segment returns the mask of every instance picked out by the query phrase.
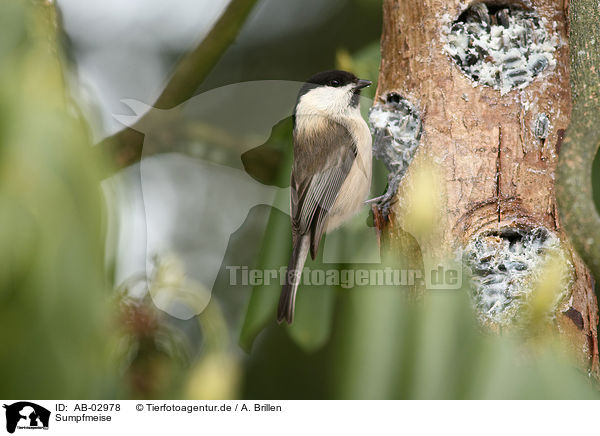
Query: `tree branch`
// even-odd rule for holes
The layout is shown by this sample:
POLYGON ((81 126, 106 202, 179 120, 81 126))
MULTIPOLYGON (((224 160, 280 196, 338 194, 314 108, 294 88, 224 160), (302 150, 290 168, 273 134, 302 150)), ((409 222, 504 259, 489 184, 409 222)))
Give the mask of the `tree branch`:
POLYGON ((600 277, 600 217, 594 203, 592 181, 592 165, 600 144, 600 13, 595 0, 573 0, 570 5, 570 35, 571 85, 574 103, 570 124, 560 150, 556 188, 560 217, 573 244, 598 281, 600 277))
MULTIPOLYGON (((160 109, 169 109, 191 98, 225 51, 234 41, 242 27, 256 0, 231 0, 226 9, 209 33, 194 50, 185 55, 179 63, 162 93, 153 106, 160 109)), ((105 139, 94 148, 94 152, 108 156, 113 163, 112 169, 117 170, 130 165, 140 160, 145 136, 134 127, 128 127, 105 139)), ((144 122, 142 118, 137 124, 144 122)))

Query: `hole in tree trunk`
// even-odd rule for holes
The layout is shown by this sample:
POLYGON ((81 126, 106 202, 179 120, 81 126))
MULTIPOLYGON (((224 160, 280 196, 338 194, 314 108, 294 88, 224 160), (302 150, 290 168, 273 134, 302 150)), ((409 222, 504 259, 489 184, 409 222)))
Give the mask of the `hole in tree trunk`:
POLYGON ((389 172, 387 192, 379 199, 379 207, 386 217, 389 207, 394 197, 399 183, 406 172, 415 154, 420 140, 422 129, 421 117, 414 105, 397 93, 391 92, 382 97, 383 102, 374 105, 369 112, 369 123, 373 137, 373 152, 375 157, 383 162, 389 172))
POLYGON ((524 89, 543 71, 556 65, 554 54, 557 44, 556 38, 547 34, 544 20, 534 12, 520 5, 489 2, 471 4, 450 26, 445 47, 446 51, 466 75, 477 84, 490 86, 504 94, 515 88, 524 89))
POLYGON ((525 309, 538 282, 546 278, 542 276, 545 272, 544 265, 548 262, 549 256, 558 256, 566 267, 560 275, 559 283, 562 294, 553 296, 554 300, 552 308, 556 309, 567 293, 573 278, 573 267, 562 251, 559 238, 552 232, 543 227, 526 228, 506 227, 495 231, 488 231, 476 236, 468 243, 463 254, 465 262, 471 274, 471 288, 474 305, 481 320, 486 324, 506 326, 514 323, 525 309))

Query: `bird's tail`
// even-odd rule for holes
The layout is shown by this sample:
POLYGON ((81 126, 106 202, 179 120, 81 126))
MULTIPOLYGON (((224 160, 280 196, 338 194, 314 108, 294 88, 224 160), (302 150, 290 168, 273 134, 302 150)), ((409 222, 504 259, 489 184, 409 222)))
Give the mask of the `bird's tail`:
POLYGON ((282 289, 279 302, 277 320, 279 324, 284 320, 290 325, 293 320, 296 294, 301 275, 310 245, 310 239, 308 235, 304 235, 299 237, 294 245, 288 266, 287 273, 285 279, 285 283, 282 289))

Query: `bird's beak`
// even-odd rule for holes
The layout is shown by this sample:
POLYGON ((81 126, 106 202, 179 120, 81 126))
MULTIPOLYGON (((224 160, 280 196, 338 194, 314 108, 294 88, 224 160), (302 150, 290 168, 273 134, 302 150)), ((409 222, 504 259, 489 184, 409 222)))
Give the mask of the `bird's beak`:
POLYGON ((369 86, 373 83, 371 81, 362 79, 359 79, 354 87, 356 90, 364 88, 369 86))

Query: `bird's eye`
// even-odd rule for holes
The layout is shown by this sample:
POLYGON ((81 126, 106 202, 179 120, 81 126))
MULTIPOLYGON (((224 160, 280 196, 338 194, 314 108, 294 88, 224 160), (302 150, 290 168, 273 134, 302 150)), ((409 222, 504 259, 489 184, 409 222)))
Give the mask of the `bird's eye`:
POLYGON ((337 80, 331 80, 330 83, 331 86, 336 87, 340 85, 340 82, 337 80))

